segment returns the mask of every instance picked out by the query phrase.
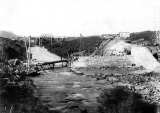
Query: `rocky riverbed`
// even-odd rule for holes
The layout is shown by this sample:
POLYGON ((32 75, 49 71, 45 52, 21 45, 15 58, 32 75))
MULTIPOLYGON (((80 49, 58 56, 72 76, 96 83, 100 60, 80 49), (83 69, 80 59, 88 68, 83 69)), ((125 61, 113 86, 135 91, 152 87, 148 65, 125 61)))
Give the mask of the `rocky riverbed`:
MULTIPOLYGON (((116 69, 108 71, 95 71, 77 70, 83 73, 83 74, 78 75, 72 72, 71 72, 69 68, 57 68, 54 70, 49 70, 41 71, 41 75, 36 77, 32 77, 27 80, 32 79, 34 85, 35 83, 34 89, 29 91, 28 90, 28 85, 24 85, 22 88, 8 87, 10 96, 6 97, 1 89, 1 99, 0 107, 2 107, 1 111, 8 113, 10 110, 19 113, 22 111, 37 113, 41 112, 44 113, 79 113, 83 110, 87 110, 90 113, 97 113, 97 108, 99 104, 97 102, 97 98, 101 93, 103 89, 108 89, 113 88, 119 86, 124 86, 133 91, 139 93, 143 94, 143 99, 151 103, 157 103, 158 106, 160 102, 159 96, 160 98, 160 85, 159 83, 160 79, 159 74, 154 73, 138 74, 117 70, 116 69), (17 95, 22 94, 23 96, 30 91, 31 95, 25 97, 24 101, 21 100, 17 101, 13 95, 17 95), (5 101, 4 102, 5 98, 11 100, 15 101, 5 101), (19 108, 16 106, 22 106, 19 108), (73 109, 75 108, 81 108, 79 109, 73 109), (33 95, 31 92, 33 91, 33 95)), ((16 99, 20 99, 17 96, 16 99)))
POLYGON ((159 85, 157 85, 159 80, 159 76, 153 73, 143 74, 142 75, 138 74, 133 74, 129 73, 123 74, 124 73, 114 74, 103 74, 105 73, 89 74, 85 73, 86 71, 83 72, 83 75, 78 75, 72 72, 67 68, 59 68, 59 69, 43 71, 41 75, 38 77, 32 78, 37 87, 37 89, 35 92, 35 96, 39 98, 45 106, 46 104, 50 110, 52 110, 62 113, 79 112, 81 111, 73 111, 76 109, 70 109, 71 106, 77 106, 81 108, 82 109, 86 109, 91 113, 97 113, 96 109, 98 105, 97 101, 97 97, 99 96, 103 89, 107 89, 116 87, 117 86, 125 86, 129 89, 139 93, 143 94, 145 100, 151 102, 155 102, 159 105, 159 85))

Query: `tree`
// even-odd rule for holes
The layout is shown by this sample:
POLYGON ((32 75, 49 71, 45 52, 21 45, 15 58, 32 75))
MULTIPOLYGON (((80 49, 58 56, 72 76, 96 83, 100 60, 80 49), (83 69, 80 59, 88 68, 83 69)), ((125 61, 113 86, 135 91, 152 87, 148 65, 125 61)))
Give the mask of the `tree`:
POLYGON ((5 56, 5 60, 7 60, 17 58, 21 60, 25 60, 26 58, 26 49, 23 41, 12 40, 8 39, 4 39, 4 44, 3 48, 4 52, 3 50, 4 54, 3 55, 5 56))

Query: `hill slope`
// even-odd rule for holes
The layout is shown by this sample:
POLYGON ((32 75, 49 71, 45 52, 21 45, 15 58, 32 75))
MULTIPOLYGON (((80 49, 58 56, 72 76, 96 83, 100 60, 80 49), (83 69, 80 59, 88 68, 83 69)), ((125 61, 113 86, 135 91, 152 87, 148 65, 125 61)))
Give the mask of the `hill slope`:
POLYGON ((14 38, 19 37, 17 35, 12 32, 8 31, 2 31, 4 30, 0 31, 0 37, 8 38, 12 39, 14 36, 14 38))
POLYGON ((145 43, 149 45, 154 45, 156 36, 156 31, 145 31, 141 32, 131 33, 131 36, 128 38, 126 39, 132 43, 137 44, 144 44, 145 43))

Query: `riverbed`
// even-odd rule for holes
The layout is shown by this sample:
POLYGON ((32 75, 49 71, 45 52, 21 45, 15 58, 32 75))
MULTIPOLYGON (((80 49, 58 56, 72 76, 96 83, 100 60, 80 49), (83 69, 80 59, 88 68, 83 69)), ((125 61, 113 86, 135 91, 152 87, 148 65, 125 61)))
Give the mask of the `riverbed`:
MULTIPOLYGON (((82 109, 86 109, 90 112, 88 113, 97 113, 96 109, 97 109, 98 104, 96 99, 100 94, 102 90, 103 89, 112 88, 115 86, 110 84, 105 80, 101 80, 97 81, 97 80, 93 78, 87 77, 87 74, 92 74, 99 71, 95 71, 95 72, 92 70, 91 71, 87 70, 83 70, 83 72, 86 74, 82 75, 77 75, 72 72, 70 72, 69 68, 57 68, 54 70, 48 70, 42 71, 40 76, 32 78, 33 79, 36 86, 37 86, 37 90, 35 92, 35 96, 39 98, 42 102, 43 104, 48 106, 50 110, 56 111, 61 113, 69 113, 73 112, 77 113, 80 111, 73 111, 72 109, 68 109, 72 106, 77 106, 82 109)), ((114 70, 106 71, 106 70, 102 72, 109 72, 106 74, 110 74, 114 72, 116 71, 114 70)))

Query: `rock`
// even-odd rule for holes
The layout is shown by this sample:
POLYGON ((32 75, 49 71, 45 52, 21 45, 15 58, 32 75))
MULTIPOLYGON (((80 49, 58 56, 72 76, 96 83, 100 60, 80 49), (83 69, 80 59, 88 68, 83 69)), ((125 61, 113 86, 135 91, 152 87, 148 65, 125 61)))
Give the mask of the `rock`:
POLYGON ((82 101, 86 99, 83 94, 74 94, 70 95, 70 96, 65 99, 67 100, 69 100, 74 101, 72 100, 82 101))
POLYGON ((80 85, 79 84, 75 84, 74 83, 73 88, 80 87, 80 85))

